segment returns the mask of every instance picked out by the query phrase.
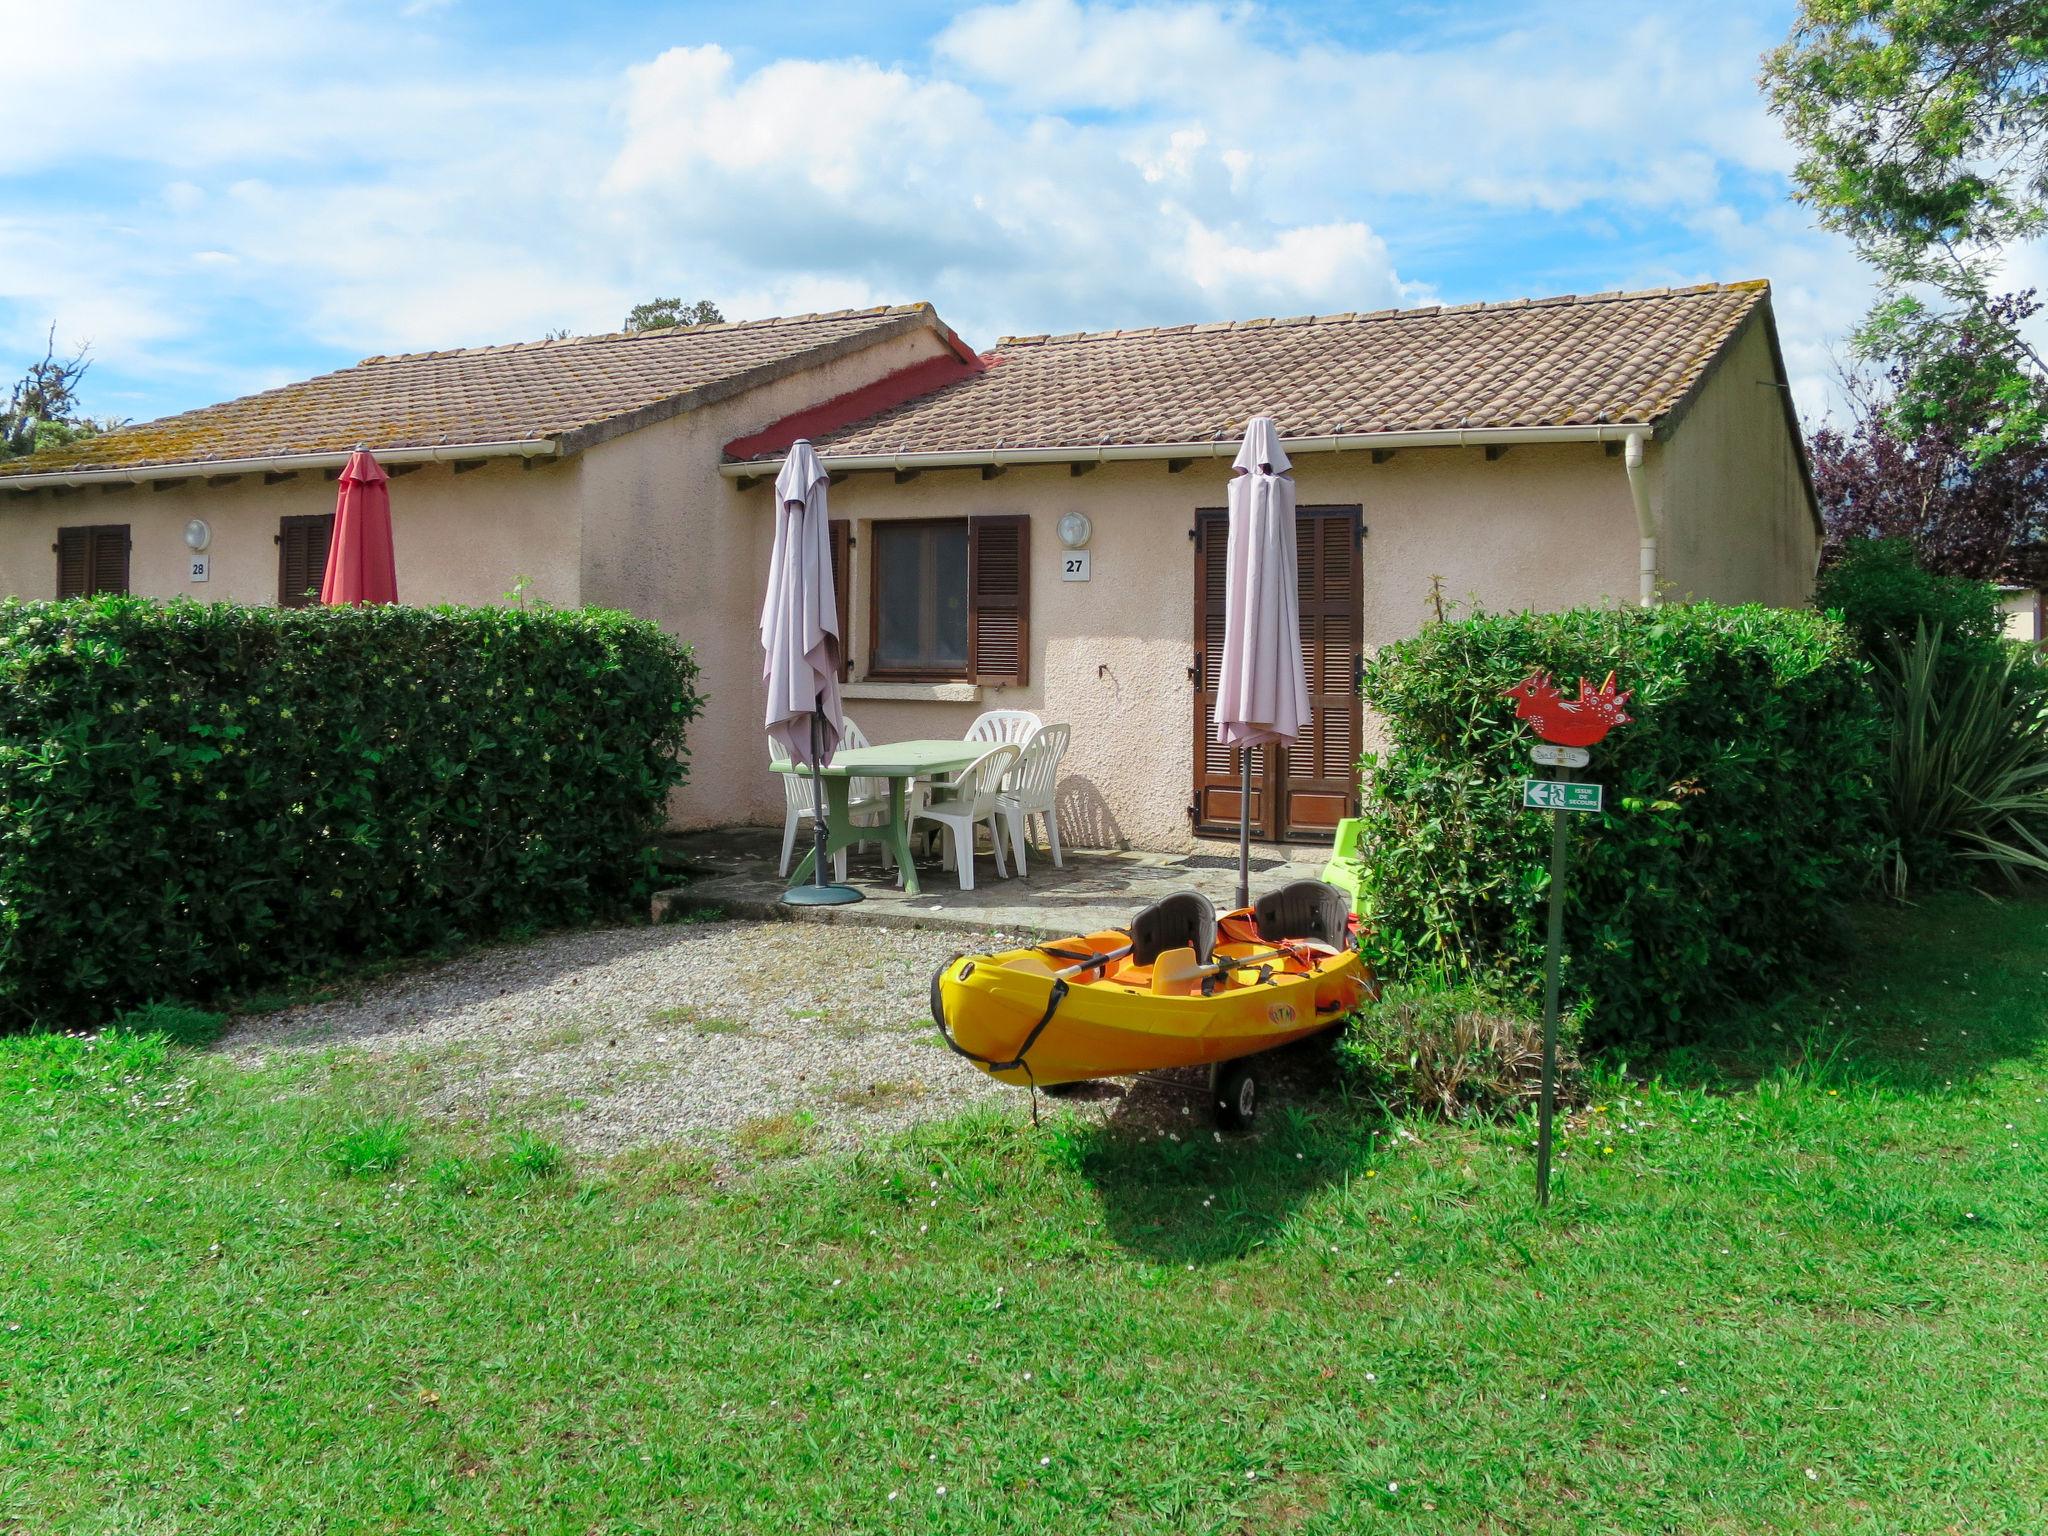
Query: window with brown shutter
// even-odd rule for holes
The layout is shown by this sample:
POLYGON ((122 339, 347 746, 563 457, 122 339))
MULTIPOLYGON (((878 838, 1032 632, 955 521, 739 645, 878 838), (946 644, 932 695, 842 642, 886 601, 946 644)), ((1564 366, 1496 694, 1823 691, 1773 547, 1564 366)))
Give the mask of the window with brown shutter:
POLYGON ((126 594, 129 590, 130 531, 128 524, 59 528, 57 545, 57 595, 60 599, 107 593, 126 594))
POLYGON ((848 679, 851 650, 850 525, 846 520, 828 520, 831 571, 836 609, 839 624, 840 662, 838 675, 842 682, 848 679))
POLYGON ((880 520, 869 525, 868 675, 879 679, 964 680, 994 684, 1021 684, 1027 680, 1029 584, 1029 519, 1021 515, 937 520, 880 520))
POLYGON ((281 516, 278 541, 280 553, 278 603, 284 607, 300 607, 315 604, 324 579, 334 520, 333 514, 281 516))
POLYGON ((969 679, 984 684, 1024 684, 1028 679, 1029 619, 1029 518, 1021 515, 971 517, 969 547, 970 587, 969 620, 969 679))
POLYGON ((870 562, 868 675, 879 678, 934 680, 955 680, 967 677, 970 658, 970 525, 966 519, 877 521, 869 525, 870 562))

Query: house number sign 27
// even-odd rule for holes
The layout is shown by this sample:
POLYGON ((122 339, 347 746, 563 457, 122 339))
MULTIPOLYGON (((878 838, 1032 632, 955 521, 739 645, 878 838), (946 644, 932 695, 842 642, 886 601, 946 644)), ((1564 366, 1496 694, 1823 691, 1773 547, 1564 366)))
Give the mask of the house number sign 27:
POLYGON ((1090 581, 1090 552, 1086 550, 1067 549, 1060 552, 1062 581, 1085 582, 1090 581))

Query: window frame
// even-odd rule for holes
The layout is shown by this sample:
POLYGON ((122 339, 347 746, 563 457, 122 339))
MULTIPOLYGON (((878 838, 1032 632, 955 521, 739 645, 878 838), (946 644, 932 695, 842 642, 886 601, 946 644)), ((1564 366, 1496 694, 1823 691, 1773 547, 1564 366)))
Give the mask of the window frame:
POLYGON ((868 525, 870 551, 868 561, 866 645, 866 677, 879 681, 932 682, 956 682, 969 680, 973 674, 972 600, 974 577, 971 517, 962 515, 949 517, 873 519, 868 525), (880 589, 883 565, 883 548, 888 532, 903 529, 957 529, 965 542, 966 581, 960 595, 968 609, 969 625, 963 658, 957 667, 890 667, 879 661, 879 625, 882 609, 880 589))

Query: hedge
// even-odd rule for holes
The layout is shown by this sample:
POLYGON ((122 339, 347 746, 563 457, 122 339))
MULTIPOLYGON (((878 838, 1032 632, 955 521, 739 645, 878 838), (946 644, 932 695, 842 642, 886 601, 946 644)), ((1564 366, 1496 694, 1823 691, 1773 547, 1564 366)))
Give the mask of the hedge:
POLYGON ((651 625, 618 612, 384 607, 291 610, 102 597, 59 603, 0 602, 0 1025, 92 1023, 148 999, 207 1000, 357 959, 412 954, 522 926, 571 922, 617 911, 645 890, 668 791, 683 780, 685 727, 701 707, 690 651, 651 625))
POLYGON ((1882 735, 1864 664, 1841 623, 1813 612, 1705 605, 1470 617, 1384 647, 1366 668, 1363 695, 1382 720, 1389 749, 1366 763, 1367 882, 1362 902, 1379 962, 1391 971, 1485 977, 1528 989, 1541 985, 1551 829, 1549 816, 1520 806, 1534 736, 1501 693, 1539 666, 1550 670, 1569 694, 1582 674, 1597 683, 1611 667, 1634 693, 1631 724, 1617 728, 1573 777, 1606 786, 1607 811, 1570 817, 1573 844, 1566 919, 1566 993, 1583 1011, 1588 1047, 1674 1043, 1704 1033, 1716 1005, 1796 982, 1839 938, 1838 904, 1867 882, 1874 863, 1873 815, 1882 735))

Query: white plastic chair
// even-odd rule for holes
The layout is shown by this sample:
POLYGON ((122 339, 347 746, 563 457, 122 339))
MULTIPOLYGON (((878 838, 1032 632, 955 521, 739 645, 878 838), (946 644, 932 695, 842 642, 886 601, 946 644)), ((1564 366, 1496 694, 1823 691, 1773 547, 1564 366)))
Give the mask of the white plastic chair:
POLYGON ((1020 749, 1012 744, 997 745, 959 773, 951 785, 935 787, 915 812, 916 819, 936 821, 944 828, 949 856, 957 869, 960 890, 972 890, 974 885, 973 864, 978 826, 988 824, 998 877, 1007 877, 998 804, 1003 779, 1015 763, 1020 749))
POLYGON ((1012 709, 998 709, 984 712, 970 726, 963 737, 966 741, 996 744, 1012 744, 1022 747, 1041 726, 1040 718, 1031 711, 1012 709))
POLYGON ((1071 728, 1063 723, 1041 726, 1022 750, 999 795, 998 807, 1009 830, 1018 876, 1027 874, 1026 848, 1033 816, 1043 818, 1054 867, 1064 868, 1058 830, 1055 797, 1058 766, 1069 743, 1071 728))
MULTIPOLYGON (((811 779, 794 771, 787 759, 777 758, 772 740, 770 744, 770 768, 783 776, 786 805, 785 830, 778 872, 779 877, 786 877, 793 861, 794 848, 800 825, 813 817, 814 793, 811 779)), ((888 811, 888 780, 864 776, 853 778, 849 784, 849 816, 855 825, 874 826, 886 822, 888 811)), ((871 745, 851 716, 842 716, 841 749, 855 749, 871 745)), ((847 850, 843 848, 834 854, 834 878, 842 883, 846 880, 847 850)), ((893 863, 887 845, 882 844, 885 867, 893 863)))

